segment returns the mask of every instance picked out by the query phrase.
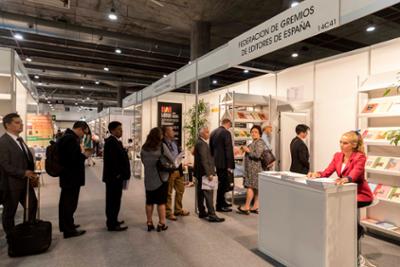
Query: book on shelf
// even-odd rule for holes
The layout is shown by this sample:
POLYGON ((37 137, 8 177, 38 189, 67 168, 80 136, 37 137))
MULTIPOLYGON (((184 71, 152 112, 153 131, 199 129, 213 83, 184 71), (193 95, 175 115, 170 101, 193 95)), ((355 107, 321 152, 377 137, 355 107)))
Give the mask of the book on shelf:
POLYGON ((374 224, 378 223, 378 220, 377 220, 370 218, 365 218, 367 219, 363 219, 362 221, 374 224))
POLYGON ((374 192, 373 192, 376 197, 383 199, 388 199, 388 197, 390 193, 392 188, 391 187, 386 185, 378 184, 374 192))
POLYGON ((261 120, 268 120, 269 118, 268 114, 261 112, 258 113, 258 114, 261 120))
POLYGON ((400 113, 400 101, 397 101, 393 102, 389 110, 390 113, 400 113))
POLYGON ((392 187, 392 189, 390 193, 389 194, 388 199, 392 201, 399 202, 400 204, 400 187, 392 187))
POLYGON ((399 234, 400 234, 400 227, 395 227, 397 228, 391 229, 391 230, 399 234))
POLYGON ((385 170, 392 171, 400 171, 400 159, 396 158, 390 158, 390 159, 387 164, 385 168, 385 170))
POLYGON ((234 136, 237 138, 244 138, 251 137, 250 133, 248 129, 234 129, 234 136))
POLYGON ((398 227, 394 224, 390 222, 384 221, 380 221, 376 223, 376 225, 385 229, 390 230, 397 228, 398 227))
POLYGON ((375 131, 373 136, 372 137, 373 140, 385 140, 385 137, 386 131, 375 131))
POLYGON ((241 148, 241 146, 234 146, 234 156, 235 158, 239 157, 243 157, 244 156, 244 152, 241 148))
POLYGON ((377 157, 377 159, 376 160, 372 166, 372 168, 381 170, 385 169, 385 168, 389 162, 390 158, 386 157, 377 157))
POLYGON ((392 102, 382 102, 381 104, 380 102, 376 110, 377 113, 383 113, 388 112, 391 106, 392 106, 392 102))
POLYGON ((366 105, 362 111, 362 113, 373 113, 376 109, 378 107, 378 103, 370 103, 366 104, 366 105))
POLYGON ((377 159, 377 156, 368 156, 365 166, 367 168, 372 168, 372 167, 377 159))

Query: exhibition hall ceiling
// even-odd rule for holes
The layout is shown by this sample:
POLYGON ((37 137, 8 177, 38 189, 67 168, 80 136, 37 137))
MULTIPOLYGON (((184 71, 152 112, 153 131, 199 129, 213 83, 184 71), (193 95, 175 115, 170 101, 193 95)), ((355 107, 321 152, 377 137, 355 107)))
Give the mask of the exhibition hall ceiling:
MULTIPOLYGON (((237 0, 233 1, 219 0, 46 0, 0 0, 0 45, 15 49, 23 60, 26 67, 40 94, 42 101, 50 97, 55 99, 64 100, 65 104, 81 104, 79 99, 87 99, 85 106, 93 106, 100 101, 106 106, 116 106, 118 88, 122 88, 128 93, 139 90, 187 64, 190 60, 190 38, 193 21, 208 21, 211 26, 211 48, 213 49, 290 7, 293 1, 287 0, 237 0), (118 20, 111 20, 108 15, 112 12, 117 16, 118 20), (15 38, 19 32, 22 38, 15 38)), ((400 36, 400 3, 391 7, 349 24, 272 53, 243 65, 263 70, 277 71, 296 65, 363 47, 400 36), (367 33, 366 28, 370 25, 376 25, 375 31, 367 33), (292 57, 296 52, 299 57, 292 57)), ((210 79, 211 89, 257 76, 266 73, 253 71, 245 72, 238 68, 233 68, 217 74, 210 79)), ((179 89, 186 92, 189 87, 179 89)))

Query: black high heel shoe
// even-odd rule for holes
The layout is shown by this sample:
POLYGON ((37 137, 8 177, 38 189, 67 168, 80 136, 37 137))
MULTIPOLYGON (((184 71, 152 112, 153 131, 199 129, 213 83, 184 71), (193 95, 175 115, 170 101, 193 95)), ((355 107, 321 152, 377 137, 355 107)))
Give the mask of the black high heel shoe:
POLYGON ((168 228, 169 227, 164 224, 158 224, 157 227, 157 232, 159 232, 164 231, 168 229, 168 228))
POLYGON ((148 223, 147 222, 148 232, 152 232, 150 231, 155 230, 155 228, 153 224, 154 223, 148 223))

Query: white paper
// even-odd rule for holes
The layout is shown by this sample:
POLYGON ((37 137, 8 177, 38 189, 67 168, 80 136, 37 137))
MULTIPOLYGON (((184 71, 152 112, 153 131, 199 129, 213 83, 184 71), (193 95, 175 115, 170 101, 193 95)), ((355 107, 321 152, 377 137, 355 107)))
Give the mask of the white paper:
POLYGON ((207 176, 203 176, 202 179, 202 190, 212 190, 217 189, 218 185, 218 180, 217 176, 213 176, 213 179, 210 181, 207 176))
POLYGON ((176 158, 175 157, 174 164, 177 169, 180 165, 181 165, 183 161, 185 156, 185 152, 183 150, 181 153, 180 152, 176 158))

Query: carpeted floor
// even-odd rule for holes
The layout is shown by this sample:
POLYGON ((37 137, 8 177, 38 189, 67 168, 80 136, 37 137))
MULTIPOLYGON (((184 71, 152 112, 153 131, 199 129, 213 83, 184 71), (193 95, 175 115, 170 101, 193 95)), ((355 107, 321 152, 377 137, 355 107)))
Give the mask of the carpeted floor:
MULTIPOLYGON (((44 177, 45 184, 42 188, 41 211, 42 219, 51 221, 53 225, 53 242, 49 251, 41 255, 10 259, 7 255, 7 249, 3 232, 0 228, 0 267, 33 266, 59 267, 66 266, 76 267, 85 266, 189 266, 193 267, 200 266, 282 266, 257 251, 257 215, 245 216, 233 213, 219 215, 227 220, 223 223, 217 224, 209 223, 196 217, 194 213, 194 188, 187 188, 184 199, 184 206, 191 211, 191 216, 181 218, 176 222, 167 222, 170 228, 165 232, 159 233, 146 231, 144 208, 144 192, 142 180, 131 180, 128 191, 124 191, 122 208, 119 219, 123 219, 130 228, 125 232, 107 232, 105 227, 104 202, 105 189, 101 179, 101 161, 97 160, 98 164, 94 167, 88 167, 86 174, 86 186, 82 188, 78 209, 74 220, 88 232, 80 237, 64 240, 58 230, 58 201, 59 195, 58 178, 44 177)), ((381 267, 400 266, 400 247, 368 236, 363 239, 363 252, 376 264, 381 267)), ((157 223, 156 213, 153 221, 157 223)), ((19 219, 21 215, 21 209, 18 214, 19 219)))

